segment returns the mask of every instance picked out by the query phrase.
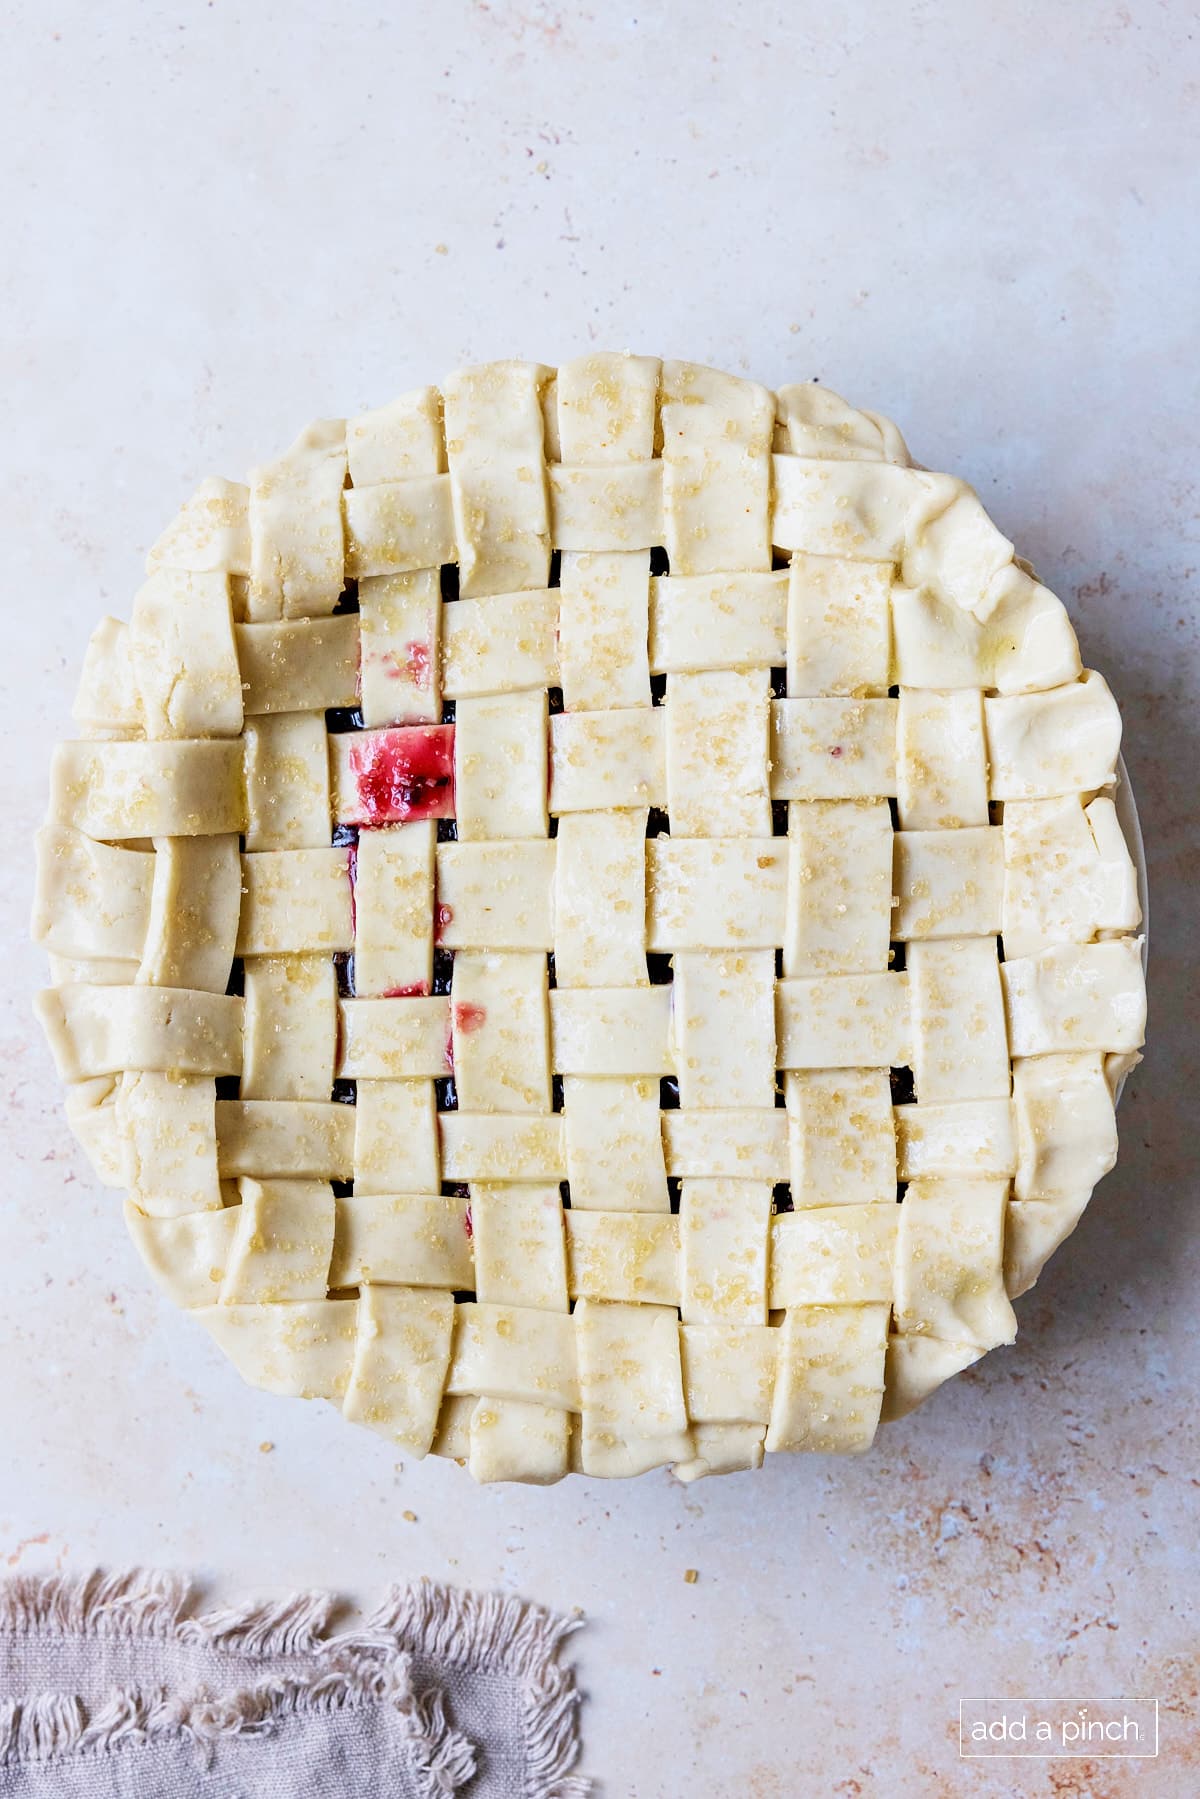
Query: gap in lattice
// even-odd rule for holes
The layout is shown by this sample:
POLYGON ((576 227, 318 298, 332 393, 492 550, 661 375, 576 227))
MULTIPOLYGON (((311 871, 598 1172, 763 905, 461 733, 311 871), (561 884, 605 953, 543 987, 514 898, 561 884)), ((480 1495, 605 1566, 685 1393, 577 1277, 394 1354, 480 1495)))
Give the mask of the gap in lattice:
POLYGON ((775 800, 771 802, 772 834, 777 837, 788 837, 788 827, 789 813, 788 802, 783 800, 775 800))
POLYGON ((453 980, 454 952, 435 948, 433 959, 433 982, 432 991, 435 996, 446 996, 450 994, 453 980))
POLYGON ((999 826, 1003 824, 1004 802, 992 800, 988 802, 988 823, 993 826, 999 826))
POLYGON ((552 589, 560 587, 561 581, 561 550, 555 549, 551 554, 547 586, 552 589))
POLYGON ((905 1181, 899 1181, 897 1184, 897 1203, 902 1203, 905 1197, 909 1183, 905 1181))
POLYGON ((441 720, 442 724, 454 723, 456 718, 456 702, 451 699, 443 699, 441 706, 441 720))
POLYGON ((347 579, 334 610, 334 615, 352 614, 359 612, 359 593, 357 579, 347 579))
POLYGON ((459 570, 457 564, 449 564, 441 566, 440 583, 441 597, 443 601, 456 600, 459 596, 460 587, 459 578, 459 570))
POLYGON ((564 703, 562 689, 558 687, 552 687, 547 690, 547 704, 549 715, 554 716, 560 714, 564 711, 564 703))
POLYGON ((220 1075, 215 1077, 215 1099, 220 1100, 238 1100, 240 1096, 240 1075, 220 1075))
POLYGON ((887 693, 889 698, 898 699, 900 690, 898 685, 893 685, 888 688, 887 693))
POLYGON ((653 704, 657 706, 662 705, 666 699, 668 677, 664 674, 650 676, 650 686, 653 704))
POLYGON ((889 797, 888 800, 892 831, 897 833, 900 829, 898 802, 895 797, 889 797))
POLYGON ((674 1076, 660 1077, 660 1110, 674 1110, 680 1108, 680 1099, 678 1081, 674 1076))
POLYGON ((457 1093, 453 1077, 443 1077, 435 1080, 435 1088, 438 1110, 442 1112, 452 1112, 458 1109, 457 1093))
POLYGON ((770 672, 770 680, 772 698, 781 699, 787 697, 787 672, 786 667, 771 667, 770 672))
POLYGON ((326 731, 332 735, 363 731, 364 726, 362 712, 357 706, 353 708, 330 708, 325 711, 326 731))
POLYGON ((650 549, 649 556, 649 571, 651 576, 658 577, 667 576, 670 572, 670 563, 668 554, 665 548, 661 546, 655 546, 650 549))
POLYGON ((336 1079, 333 1084, 331 1094, 331 1100, 336 1103, 356 1105, 356 1081, 349 1079, 336 1079))
POLYGON ((681 1207, 682 1191, 682 1180, 678 1177, 668 1175, 667 1186, 671 1212, 678 1213, 681 1207))
POLYGON ((457 842, 457 825, 455 819, 442 818, 437 820, 436 839, 438 843, 457 842))
POLYGON ((548 822, 548 835, 550 839, 556 839, 559 833, 559 820, 557 815, 550 814, 548 822))
POLYGON ((244 962, 241 957, 235 957, 232 962, 226 989, 226 995, 240 997, 244 995, 244 979, 245 975, 244 962))
POLYGON ((335 822, 332 831, 332 846, 337 848, 357 846, 359 839, 359 831, 357 826, 335 822))
POLYGON ((559 1183, 559 1188, 561 1203, 564 1209, 571 1209, 571 1205, 570 1184, 568 1180, 564 1180, 559 1183))
POLYGON ((671 954, 660 952, 648 952, 646 958, 648 977, 651 985, 670 985, 673 978, 673 958, 671 954))
POLYGON ((788 1213, 794 1211, 794 1202, 790 1182, 786 1181, 774 1184, 772 1196, 772 1214, 788 1213))
POLYGON ((652 807, 648 811, 646 834, 647 838, 653 838, 671 835, 669 814, 665 809, 652 807))
POLYGON ((772 555, 772 570, 776 572, 789 568, 791 563, 791 553, 773 546, 772 555))
POLYGON ((889 1070, 891 1090, 892 1104, 896 1106, 916 1103, 915 1083, 912 1069, 906 1065, 902 1067, 894 1067, 889 1070))
POLYGON ((1003 939, 1002 935, 998 935, 996 939, 997 947, 997 956, 1000 963, 1005 962, 1003 939))
POLYGON ((775 951, 775 978, 778 980, 784 978, 783 951, 781 947, 777 947, 775 951))
POLYGON ((549 952, 547 956, 547 972, 548 988, 555 989, 557 984, 556 975, 556 962, 554 952, 549 952))
POLYGON ((889 969, 893 972, 903 972, 906 967, 906 946, 904 942, 897 942, 890 945, 889 954, 889 969))
POLYGON ((334 960, 338 997, 342 999, 351 999, 356 996, 354 951, 348 952, 335 952, 334 960))
POLYGON ((776 1109, 786 1108, 786 1092, 784 1071, 777 1070, 775 1076, 775 1097, 774 1101, 776 1109))
POLYGON ((469 1183, 459 1182, 441 1182, 440 1191, 442 1196, 466 1200, 470 1197, 469 1183))
POLYGON ((552 1112, 559 1114, 565 1110, 565 1098, 563 1076, 555 1074, 552 1078, 552 1112))
POLYGON ((354 1193, 354 1180, 335 1179, 330 1180, 334 1198, 352 1197, 354 1193))

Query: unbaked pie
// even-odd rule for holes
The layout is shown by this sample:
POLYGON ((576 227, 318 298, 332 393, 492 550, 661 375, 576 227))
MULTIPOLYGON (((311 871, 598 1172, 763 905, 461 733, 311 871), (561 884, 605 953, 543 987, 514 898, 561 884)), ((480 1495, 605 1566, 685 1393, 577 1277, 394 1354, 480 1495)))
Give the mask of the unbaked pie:
POLYGON ((39 835, 35 935, 51 954, 53 986, 39 1002, 77 1132, 103 1182, 128 1190, 127 1223, 152 1273, 260 1388, 331 1401, 409 1451, 465 1457, 478 1480, 634 1475, 668 1462, 685 1478, 760 1465, 764 1451, 862 1451, 878 1427, 1016 1332, 1011 1298, 1030 1286, 1116 1156, 1113 1090, 1144 1038, 1137 875, 1113 805, 1121 721, 1103 677, 1082 670, 1070 620, 960 481, 913 466, 896 427, 815 385, 767 389, 693 364, 593 354, 557 370, 510 361, 467 370, 350 422, 319 422, 244 485, 207 480, 154 547, 128 625, 106 618, 91 639, 75 714, 82 737, 55 752, 49 821, 39 835))

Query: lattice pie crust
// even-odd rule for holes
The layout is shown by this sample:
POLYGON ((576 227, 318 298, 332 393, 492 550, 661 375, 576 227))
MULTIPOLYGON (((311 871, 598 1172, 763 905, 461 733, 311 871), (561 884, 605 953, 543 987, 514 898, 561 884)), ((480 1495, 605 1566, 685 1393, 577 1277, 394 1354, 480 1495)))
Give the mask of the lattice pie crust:
POLYGON ((244 485, 207 480, 155 546, 128 625, 104 619, 89 646, 75 715, 82 735, 55 753, 49 820, 39 835, 35 935, 51 954, 53 987, 38 1002, 77 1131, 103 1182, 127 1189, 126 1220, 150 1271, 260 1388, 330 1401, 411 1452, 464 1456, 478 1481, 633 1475, 667 1462, 684 1478, 760 1465, 765 1451, 850 1451, 1016 1330, 1010 1298, 1029 1287, 1116 1156, 1113 1087, 1142 1044, 1145 1008, 1135 872, 1113 807, 1120 716, 1102 676, 1082 670, 1070 621, 960 481, 913 466, 896 427, 813 384, 769 390, 693 364, 594 354, 557 370, 511 361, 468 370, 349 422, 319 422, 244 485))

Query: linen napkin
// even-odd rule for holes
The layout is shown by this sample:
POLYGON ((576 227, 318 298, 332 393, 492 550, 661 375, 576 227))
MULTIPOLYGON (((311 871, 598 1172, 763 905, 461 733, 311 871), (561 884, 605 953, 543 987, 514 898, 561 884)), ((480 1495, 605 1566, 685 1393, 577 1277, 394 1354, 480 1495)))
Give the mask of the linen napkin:
POLYGON ((591 1782, 571 1771, 579 1757, 578 1693, 558 1650, 578 1623, 521 1600, 426 1583, 394 1588, 363 1624, 332 1629, 337 1604, 327 1593, 303 1592, 275 1601, 205 1611, 194 1609, 189 1581, 172 1573, 135 1570, 116 1574, 21 1576, 0 1583, 0 1799, 358 1799, 443 1799, 586 1799, 591 1782))

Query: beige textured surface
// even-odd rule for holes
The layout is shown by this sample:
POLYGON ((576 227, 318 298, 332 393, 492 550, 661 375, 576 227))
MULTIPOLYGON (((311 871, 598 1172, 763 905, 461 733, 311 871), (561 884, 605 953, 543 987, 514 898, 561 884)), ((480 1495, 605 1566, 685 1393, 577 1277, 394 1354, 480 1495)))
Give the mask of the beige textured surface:
POLYGON ((586 1608, 587 1759, 610 1795, 760 1799, 863 1794, 1193 1795, 1197 1785, 1195 1310, 1198 1236, 1192 1126, 1198 649, 1194 342, 1197 34, 1187 8, 894 7, 881 38, 876 7, 763 9, 733 29, 715 5, 606 15, 536 3, 393 9, 393 23, 360 5, 257 9, 249 26, 225 8, 15 5, 5 87, 9 270, 0 325, 10 396, 3 506, 6 552, 3 1024, 6 1183, 0 1210, 6 1301, 0 1332, 0 1561, 22 1567, 138 1558, 187 1564, 225 1588, 326 1582, 362 1592, 419 1571, 586 1608), (62 735, 86 635, 100 613, 129 605, 145 547, 205 470, 248 467, 306 418, 365 404, 461 361, 514 351, 555 361, 592 342, 679 350, 775 383, 813 375, 899 418, 920 461, 961 472, 1074 613, 1089 662, 1105 671, 1126 714, 1126 753, 1149 841, 1153 938, 1150 1051, 1121 1104, 1122 1161, 1020 1312, 1021 1340, 951 1386, 859 1463, 806 1459, 686 1490, 658 1473, 622 1492, 574 1481, 550 1491, 479 1490, 445 1464, 415 1465, 336 1417, 247 1390, 216 1348, 150 1288, 111 1197, 96 1191, 68 1134, 28 1001, 42 974, 24 936, 50 743, 62 735), (959 1764, 954 1735, 960 1694, 1158 1695, 1165 1701, 1160 1764, 959 1764))

